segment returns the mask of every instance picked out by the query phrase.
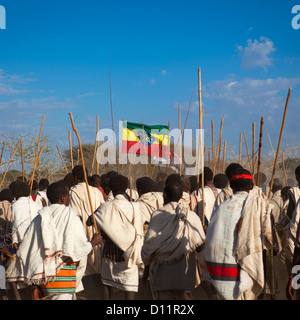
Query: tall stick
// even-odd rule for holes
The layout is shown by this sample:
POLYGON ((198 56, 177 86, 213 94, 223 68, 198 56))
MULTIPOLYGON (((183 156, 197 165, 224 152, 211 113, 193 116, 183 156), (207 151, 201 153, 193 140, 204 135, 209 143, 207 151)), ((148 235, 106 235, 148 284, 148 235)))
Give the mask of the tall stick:
MULTIPOLYGON (((147 153, 146 150, 146 138, 144 135, 144 143, 143 141, 144 149, 144 155, 145 161, 146 175, 148 178, 148 157, 146 153, 147 153)), ((146 136, 147 134, 145 130, 144 131, 144 126, 142 126, 143 132, 146 136)))
POLYGON ((252 168, 253 172, 252 170, 252 175, 254 175, 255 167, 255 122, 253 122, 252 125, 252 136, 253 138, 252 143, 253 141, 252 146, 252 168))
MULTIPOLYGON (((98 230, 97 225, 95 219, 90 192, 88 183, 86 170, 83 153, 81 141, 77 128, 75 126, 73 118, 71 111, 69 114, 71 121, 73 130, 75 133, 77 137, 79 145, 80 152, 82 163, 84 175, 85 182, 88 196, 91 212, 94 224, 94 226, 96 234, 98 234, 98 230)), ((97 246, 101 247, 100 245, 97 246)))
POLYGON ((225 161, 226 147, 226 141, 225 139, 224 143, 223 158, 222 171, 223 175, 225 171, 225 161))
POLYGON ((0 189, 3 183, 9 168, 13 159, 15 153, 19 144, 20 140, 19 139, 16 145, 12 155, 10 159, 6 170, 3 177, 1 182, 0 185, 0 189))
POLYGON ((270 199, 273 185, 276 168, 277 164, 280 147, 281 143, 282 137, 285 121, 287 110, 289 102, 291 91, 293 89, 289 88, 284 111, 282 122, 279 139, 277 149, 276 155, 274 163, 273 171, 272 176, 270 183, 270 188, 269 192, 268 199, 270 199))
POLYGON ((30 197, 31 197, 33 182, 36 168, 38 165, 39 160, 43 150, 48 140, 49 139, 46 139, 38 154, 37 158, 35 162, 33 170, 31 180, 32 178, 30 188, 30 197))
POLYGON ((58 145, 56 145, 57 149, 63 164, 65 170, 68 175, 68 170, 66 166, 61 153, 58 145))
POLYGON ((250 156, 249 152, 248 145, 246 137, 245 131, 243 131, 245 142, 247 153, 249 165, 250 167, 250 171, 253 172, 252 167, 250 156))
POLYGON ((215 159, 214 144, 214 125, 213 120, 211 120, 211 124, 212 138, 212 163, 213 173, 213 177, 215 174, 215 159))
POLYGON ((241 159, 242 145, 242 133, 240 133, 239 149, 239 158, 238 162, 241 166, 241 159))
POLYGON ((259 186, 260 174, 261 161, 262 147, 263 130, 264 121, 264 117, 262 115, 261 119, 260 128, 259 145, 259 150, 258 161, 257 174, 257 178, 256 185, 259 186))
POLYGON ((4 150, 5 145, 5 141, 3 141, 3 144, 0 158, 0 167, 2 162, 4 150))
MULTIPOLYGON (((37 146, 35 160, 35 164, 37 161, 39 150, 39 146, 41 138, 43 127, 45 115, 43 115, 42 120, 41 126, 40 130, 39 135, 37 146)), ((30 188, 32 189, 33 182, 34 178, 34 175, 32 175, 30 179, 30 188)))
POLYGON ((284 154, 282 151, 282 163, 284 174, 284 175, 286 186, 288 186, 287 178, 285 165, 284 162, 284 154))
POLYGON ((180 162, 179 167, 180 177, 182 174, 182 149, 181 132, 181 107, 179 102, 178 117, 180 118, 178 119, 179 133, 179 143, 180 153, 179 158, 180 156, 180 162))
POLYGON ((71 132, 69 129, 69 142, 70 152, 71 166, 72 170, 74 168, 73 155, 72 143, 71 138, 71 132))
POLYGON ((98 141, 97 136, 99 129, 99 117, 97 114, 97 120, 96 135, 95 142, 94 151, 92 164, 91 175, 92 175, 93 170, 95 161, 96 159, 96 154, 98 146, 98 141))
MULTIPOLYGON (((202 102, 201 95, 202 97, 201 86, 201 68, 198 68, 198 90, 199 110, 199 126, 200 130, 199 135, 199 160, 200 160, 200 155, 200 154, 203 149, 203 144, 202 140, 203 140, 202 134, 203 124, 203 115, 202 102), (201 149, 200 147, 201 144, 201 149)), ((202 210, 203 212, 202 221, 203 227, 205 224, 205 206, 204 185, 204 155, 202 155, 201 161, 202 175, 201 173, 202 197, 202 210)), ((197 190, 199 190, 199 168, 198 166, 197 178, 197 190)), ((200 164, 200 161, 199 161, 197 166, 201 165, 200 164)))
MULTIPOLYGON (((223 123, 225 114, 224 116, 223 114, 220 127, 220 131, 218 145, 216 151, 216 156, 217 156, 218 152, 220 156, 221 143, 222 137, 223 123)), ((216 158, 214 169, 213 171, 216 172, 216 164, 218 167, 219 165, 219 157, 218 159, 218 165, 217 164, 217 160, 216 158)))
POLYGON ((20 140, 21 153, 21 157, 22 171, 22 180, 24 183, 25 175, 24 162, 23 147, 22 140, 20 140))

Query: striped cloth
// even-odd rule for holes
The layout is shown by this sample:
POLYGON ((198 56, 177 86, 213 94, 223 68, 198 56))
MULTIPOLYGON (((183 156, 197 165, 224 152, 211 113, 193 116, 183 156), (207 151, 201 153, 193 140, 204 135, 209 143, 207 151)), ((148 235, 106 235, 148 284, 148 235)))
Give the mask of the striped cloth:
POLYGON ((50 281, 45 284, 40 286, 42 289, 45 296, 53 294, 68 293, 75 293, 76 287, 76 264, 74 263, 70 265, 64 265, 58 272, 54 281, 50 281))

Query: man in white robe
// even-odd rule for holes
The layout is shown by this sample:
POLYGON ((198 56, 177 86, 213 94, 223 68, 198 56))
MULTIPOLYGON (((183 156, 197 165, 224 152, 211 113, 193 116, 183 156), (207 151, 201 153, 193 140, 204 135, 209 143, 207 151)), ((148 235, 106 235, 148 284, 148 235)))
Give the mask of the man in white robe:
POLYGON ((270 213, 267 201, 261 197, 249 192, 253 187, 253 178, 248 170, 238 169, 231 178, 231 187, 234 193, 231 197, 220 205, 214 212, 206 234, 207 238, 205 246, 205 259, 213 284, 217 290, 220 299, 231 300, 238 300, 242 299, 249 300, 256 299, 261 293, 265 285, 265 279, 263 253, 264 250, 272 250, 272 235, 270 213))
POLYGON ((50 205, 49 200, 48 200, 46 192, 49 185, 49 181, 46 179, 41 179, 39 182, 39 189, 37 193, 36 199, 36 203, 38 207, 38 209, 42 209, 45 205, 46 206, 50 205))
POLYGON ((140 211, 140 207, 137 203, 128 201, 123 195, 128 185, 128 179, 121 175, 115 175, 110 180, 110 187, 113 193, 114 200, 103 203, 95 212, 95 219, 103 237, 104 244, 102 260, 102 271, 101 275, 103 286, 103 299, 108 300, 112 298, 112 287, 117 288, 124 291, 127 300, 131 300, 135 298, 135 294, 138 290, 139 280, 138 265, 142 264, 141 253, 141 249, 143 242, 143 224, 144 220, 140 211))
POLYGON ((76 288, 76 264, 86 256, 92 249, 92 247, 102 242, 102 237, 98 234, 93 236, 92 240, 88 241, 81 222, 79 218, 76 214, 69 206, 69 190, 64 182, 60 181, 50 185, 47 192, 49 199, 52 204, 41 209, 38 215, 30 225, 16 254, 23 264, 24 274, 24 281, 30 285, 39 285, 44 293, 51 300, 74 300, 76 288))
MULTIPOLYGON (((73 168, 72 172, 76 185, 71 188, 70 193, 70 206, 76 213, 80 218, 83 224, 84 229, 87 237, 90 242, 94 233, 93 228, 87 226, 86 222, 88 218, 91 214, 91 211, 86 184, 85 184, 83 168, 81 165, 78 165, 73 168)), ((95 246, 88 256, 83 259, 80 263, 77 272, 78 278, 85 276, 83 280, 86 284, 86 286, 95 286, 101 272, 101 247, 95 246)), ((94 187, 88 186, 91 198, 92 205, 94 212, 104 201, 101 191, 94 187)), ((78 286, 78 291, 84 288, 78 286)), ((88 295, 88 288, 87 293, 88 295)))
POLYGON ((192 211, 177 202, 182 198, 183 189, 181 184, 173 181, 166 184, 164 191, 164 207, 154 212, 151 218, 142 249, 142 257, 146 267, 143 279, 144 283, 150 274, 150 283, 154 299, 158 300, 171 299, 184 299, 184 295, 187 290, 191 291, 195 288, 196 282, 196 250, 200 250, 205 241, 205 234, 199 217, 192 211))

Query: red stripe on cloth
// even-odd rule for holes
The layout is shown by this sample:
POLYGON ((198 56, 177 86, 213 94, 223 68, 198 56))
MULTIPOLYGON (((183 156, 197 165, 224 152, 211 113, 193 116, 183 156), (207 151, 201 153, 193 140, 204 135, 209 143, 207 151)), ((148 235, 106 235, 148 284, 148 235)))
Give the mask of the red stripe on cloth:
POLYGON ((213 265, 207 264, 207 269, 211 276, 223 277, 228 278, 238 278, 239 276, 240 271, 238 267, 229 267, 213 265))

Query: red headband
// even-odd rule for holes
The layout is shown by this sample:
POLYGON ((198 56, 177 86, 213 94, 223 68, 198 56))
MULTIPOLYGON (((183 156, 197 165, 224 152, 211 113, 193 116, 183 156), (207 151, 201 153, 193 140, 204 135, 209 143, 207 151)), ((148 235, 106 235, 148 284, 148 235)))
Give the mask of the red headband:
POLYGON ((234 175, 231 177, 231 181, 236 181, 234 180, 242 179, 253 180, 253 176, 252 175, 244 174, 240 174, 238 175, 234 175))

